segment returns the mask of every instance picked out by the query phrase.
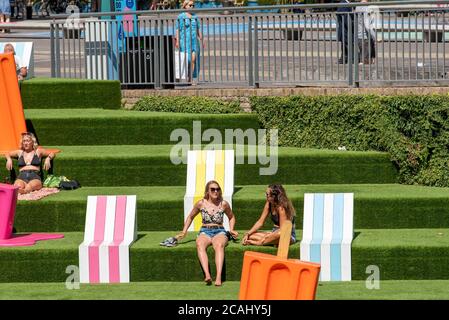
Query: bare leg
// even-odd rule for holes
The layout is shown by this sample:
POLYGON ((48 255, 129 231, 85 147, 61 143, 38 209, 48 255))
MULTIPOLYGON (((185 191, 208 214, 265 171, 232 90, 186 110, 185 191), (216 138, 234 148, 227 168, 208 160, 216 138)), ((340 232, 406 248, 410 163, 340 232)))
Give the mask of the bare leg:
POLYGON ((268 233, 269 232, 255 232, 249 236, 245 244, 254 245, 262 245, 262 242, 268 233))
POLYGON ((222 273, 224 258, 224 253, 225 255, 224 249, 228 241, 227 237, 224 235, 219 235, 215 236, 212 240, 212 244, 215 251, 216 276, 215 286, 221 286, 222 284, 222 273))
POLYGON ((280 234, 279 232, 270 232, 268 233, 256 233, 251 235, 247 242, 248 244, 255 245, 269 245, 276 244, 279 242, 280 234))
POLYGON ((192 52, 191 63, 191 79, 193 85, 193 74, 195 70, 196 56, 196 52, 192 52))
POLYGON ((39 190, 42 188, 42 182, 40 180, 36 179, 33 179, 35 180, 31 180, 26 186, 25 189, 25 193, 28 193, 39 190))
POLYGON ((14 186, 18 187, 19 188, 18 190, 19 194, 23 194, 25 193, 26 183, 25 181, 18 179, 14 182, 14 186))
POLYGON ((198 257, 205 274, 205 280, 203 281, 209 282, 211 281, 211 277, 209 269, 207 251, 207 247, 211 245, 212 243, 212 239, 205 235, 199 235, 196 241, 198 257))

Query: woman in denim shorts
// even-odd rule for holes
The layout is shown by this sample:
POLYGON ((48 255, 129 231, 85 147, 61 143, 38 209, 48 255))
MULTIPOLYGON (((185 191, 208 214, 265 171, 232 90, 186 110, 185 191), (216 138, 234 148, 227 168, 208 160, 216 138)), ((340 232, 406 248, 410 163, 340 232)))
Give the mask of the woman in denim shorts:
POLYGON ((287 220, 292 221, 292 230, 290 244, 296 243, 295 222, 295 210, 291 202, 288 198, 285 190, 281 184, 272 184, 266 190, 266 202, 260 218, 248 232, 244 236, 242 240, 242 244, 247 245, 269 245, 278 244, 280 237, 280 228, 283 222, 287 220), (274 225, 274 226, 270 232, 259 231, 263 226, 269 215, 274 225))
POLYGON ((215 286, 221 286, 222 282, 221 278, 224 259, 224 249, 228 241, 227 233, 223 226, 223 221, 225 213, 229 219, 230 233, 233 237, 237 237, 238 233, 234 231, 235 221, 235 217, 228 202, 222 199, 222 191, 219 185, 216 181, 209 181, 206 185, 203 199, 197 202, 187 218, 182 232, 175 237, 179 240, 184 238, 188 229, 196 216, 201 212, 202 220, 202 226, 196 239, 198 255, 200 262, 205 274, 204 282, 208 285, 212 285, 212 280, 209 269, 207 249, 211 244, 215 251, 216 277, 215 286))
POLYGON ((38 149, 38 145, 35 137, 33 133, 26 132, 21 135, 20 149, 13 151, 6 155, 7 160, 6 165, 7 170, 11 171, 13 168, 13 163, 12 158, 18 158, 19 174, 14 184, 19 188, 18 193, 23 194, 39 190, 42 188, 42 182, 40 172, 41 161, 43 157, 46 157, 44 164, 44 170, 49 170, 51 166, 51 160, 55 157, 54 153, 48 151, 42 148, 38 149))

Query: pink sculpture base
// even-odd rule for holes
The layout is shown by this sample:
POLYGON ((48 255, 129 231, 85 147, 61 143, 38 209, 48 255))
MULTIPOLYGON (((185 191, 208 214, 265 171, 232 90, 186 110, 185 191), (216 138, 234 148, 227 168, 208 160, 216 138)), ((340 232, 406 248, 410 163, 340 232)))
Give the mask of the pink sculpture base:
POLYGON ((64 234, 51 234, 39 233, 35 233, 33 234, 23 234, 19 235, 13 234, 11 238, 9 239, 4 240, 0 240, 0 247, 7 247, 26 246, 30 246, 35 245, 37 241, 50 240, 64 238, 64 234))

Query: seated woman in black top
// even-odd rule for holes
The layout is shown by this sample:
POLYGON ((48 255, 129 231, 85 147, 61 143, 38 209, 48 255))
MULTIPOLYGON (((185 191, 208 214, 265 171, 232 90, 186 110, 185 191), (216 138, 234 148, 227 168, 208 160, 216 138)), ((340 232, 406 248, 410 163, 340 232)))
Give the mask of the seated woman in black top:
POLYGON ((18 158, 19 175, 14 183, 15 186, 19 187, 19 193, 22 194, 33 192, 42 188, 42 182, 40 172, 41 158, 46 157, 44 164, 44 170, 49 170, 51 166, 51 160, 55 157, 54 153, 48 151, 42 148, 38 149, 38 145, 34 134, 26 132, 22 134, 20 148, 21 149, 13 151, 6 155, 7 160, 6 165, 7 170, 11 171, 13 168, 13 164, 12 157, 18 158))
POLYGON ((289 220, 292 222, 291 244, 296 242, 295 223, 295 210, 291 202, 288 198, 285 190, 282 185, 273 184, 266 189, 266 202, 264 208, 260 217, 254 225, 244 236, 242 240, 242 244, 247 245, 271 245, 278 244, 280 237, 280 228, 284 221, 289 220), (260 231, 269 215, 274 225, 271 231, 272 232, 260 231))

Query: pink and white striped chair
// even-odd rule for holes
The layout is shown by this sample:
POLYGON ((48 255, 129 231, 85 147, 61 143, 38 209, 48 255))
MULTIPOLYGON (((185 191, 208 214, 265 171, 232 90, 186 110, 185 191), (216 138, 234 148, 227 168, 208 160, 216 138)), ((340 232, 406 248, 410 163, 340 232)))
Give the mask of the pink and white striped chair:
POLYGON ((126 283, 130 282, 129 251, 130 246, 137 238, 136 201, 136 195, 130 196, 88 196, 84 241, 79 247, 79 253, 80 283, 126 283))

